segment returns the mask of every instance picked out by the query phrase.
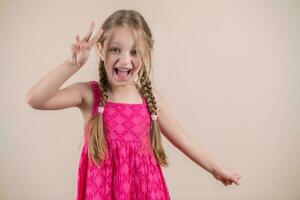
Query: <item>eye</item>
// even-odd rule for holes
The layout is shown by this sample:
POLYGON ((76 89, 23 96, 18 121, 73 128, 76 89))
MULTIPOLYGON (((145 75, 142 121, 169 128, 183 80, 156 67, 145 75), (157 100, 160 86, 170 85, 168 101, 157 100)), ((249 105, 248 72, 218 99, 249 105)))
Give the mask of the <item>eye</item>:
POLYGON ((120 53, 120 49, 115 47, 114 47, 110 49, 111 52, 116 53, 120 53))
POLYGON ((131 53, 134 57, 135 56, 137 55, 137 50, 132 50, 131 53))

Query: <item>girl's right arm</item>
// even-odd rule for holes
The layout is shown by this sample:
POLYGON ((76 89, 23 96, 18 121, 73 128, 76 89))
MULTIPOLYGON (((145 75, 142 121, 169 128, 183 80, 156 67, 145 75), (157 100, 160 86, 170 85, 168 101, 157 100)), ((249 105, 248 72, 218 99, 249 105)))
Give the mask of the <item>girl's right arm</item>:
POLYGON ((76 106, 81 106, 82 102, 82 95, 80 92, 82 91, 83 83, 77 82, 79 83, 74 83, 62 89, 59 89, 64 82, 68 80, 71 76, 80 69, 69 59, 67 59, 64 61, 40 80, 32 86, 32 87, 28 92, 26 98, 27 103, 33 108, 43 110, 53 110, 66 108, 76 106))
POLYGON ((27 103, 32 107, 36 109, 45 110, 55 110, 62 109, 70 107, 81 107, 83 102, 83 92, 86 87, 86 83, 82 82, 74 83, 62 89, 59 88, 75 73, 85 64, 89 56, 91 49, 100 37, 103 31, 102 28, 98 30, 94 37, 91 37, 93 30, 94 26, 94 22, 92 22, 90 28, 90 29, 83 39, 81 41, 78 35, 76 37, 76 43, 73 44, 71 48, 73 53, 71 58, 67 58, 59 65, 40 80, 32 86, 32 88, 27 92, 26 99, 27 103))

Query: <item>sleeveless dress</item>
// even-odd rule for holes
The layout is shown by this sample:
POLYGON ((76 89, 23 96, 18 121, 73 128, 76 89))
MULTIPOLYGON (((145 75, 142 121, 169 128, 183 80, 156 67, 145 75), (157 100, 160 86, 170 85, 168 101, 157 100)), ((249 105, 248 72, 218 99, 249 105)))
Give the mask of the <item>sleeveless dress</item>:
MULTIPOLYGON (((122 103, 107 101, 105 107, 103 114, 104 130, 108 148, 108 157, 100 163, 100 167, 97 167, 88 156, 88 133, 91 127, 90 125, 85 127, 85 137, 79 162, 77 188, 77 195, 76 200, 169 200, 170 198, 166 182, 161 167, 157 162, 151 146, 150 131, 150 115, 145 98, 142 103, 138 104, 122 103)), ((92 116, 96 115, 101 98, 100 86, 97 80, 88 81, 93 91, 94 98, 93 111, 92 116)))

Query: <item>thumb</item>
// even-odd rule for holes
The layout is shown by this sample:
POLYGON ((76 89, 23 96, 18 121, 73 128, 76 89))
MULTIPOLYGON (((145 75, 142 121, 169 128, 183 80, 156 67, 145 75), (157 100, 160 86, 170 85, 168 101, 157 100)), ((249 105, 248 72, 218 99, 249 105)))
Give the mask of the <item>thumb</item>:
POLYGON ((235 177, 234 182, 236 185, 240 185, 240 183, 238 179, 236 178, 235 177))

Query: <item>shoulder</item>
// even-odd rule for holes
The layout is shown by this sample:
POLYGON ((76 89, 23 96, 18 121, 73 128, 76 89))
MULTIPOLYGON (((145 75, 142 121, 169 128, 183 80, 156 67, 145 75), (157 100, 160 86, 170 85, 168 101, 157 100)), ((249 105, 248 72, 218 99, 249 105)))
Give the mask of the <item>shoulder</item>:
POLYGON ((99 84, 99 82, 95 80, 89 80, 91 81, 86 81, 78 82, 76 83, 79 89, 80 89, 84 92, 87 92, 92 93, 94 89, 95 90, 99 90, 100 89, 99 84))
POLYGON ((96 80, 89 80, 91 81, 79 82, 81 86, 80 86, 83 92, 84 93, 88 95, 95 95, 95 94, 99 95, 101 93, 100 88, 99 82, 96 80))
POLYGON ((162 91, 160 91, 157 89, 153 88, 152 91, 155 98, 157 102, 158 110, 165 105, 165 101, 163 96, 161 92, 162 91))
POLYGON ((74 85, 83 95, 87 93, 92 93, 91 81, 80 81, 82 82, 78 82, 74 83, 74 85))
POLYGON ((157 101, 159 100, 160 97, 161 99, 161 93, 158 89, 154 88, 152 90, 154 96, 157 101))
POLYGON ((89 81, 85 81, 77 82, 73 85, 77 85, 76 86, 80 92, 83 100, 83 106, 84 108, 87 104, 89 105, 93 103, 94 95, 96 94, 94 94, 98 87, 97 84, 99 83, 95 80, 91 80, 89 81))

